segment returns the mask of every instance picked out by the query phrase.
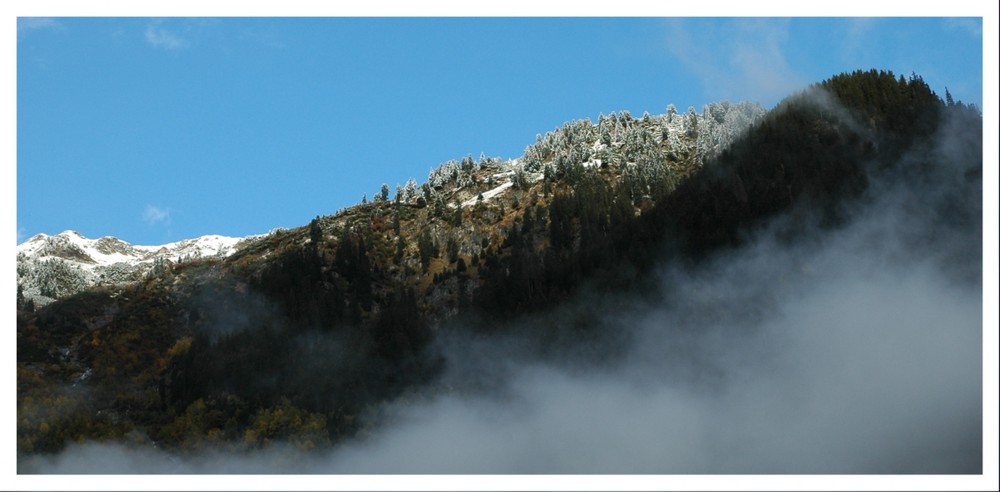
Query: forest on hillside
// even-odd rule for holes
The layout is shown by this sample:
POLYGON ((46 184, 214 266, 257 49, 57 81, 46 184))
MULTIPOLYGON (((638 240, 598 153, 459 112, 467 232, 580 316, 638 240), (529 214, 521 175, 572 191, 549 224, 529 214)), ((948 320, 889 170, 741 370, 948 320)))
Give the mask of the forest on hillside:
MULTIPOLYGON (((741 377, 730 361, 756 354, 759 332, 788 299, 825 284, 814 272, 854 271, 856 264, 840 258, 839 243, 860 262, 884 253, 874 269, 928 264, 945 310, 954 304, 964 330, 974 323, 982 276, 982 116, 977 108, 936 95, 920 77, 873 70, 837 75, 789 97, 764 115, 730 103, 707 106, 703 117, 675 112, 637 118, 625 113, 568 124, 530 144, 515 169, 486 156, 449 162, 431 172, 427 183, 399 186, 393 199, 386 185, 371 200, 293 230, 277 232, 223 260, 201 259, 163 267, 128 287, 95 286, 36 309, 19 297, 17 321, 17 440, 20 472, 39 472, 65 465, 60 453, 93 443, 111 443, 190 457, 235 453, 238 457, 280 448, 283 453, 335 453, 406 423, 400 408, 437 408, 441 401, 490 406, 491 398, 561 390, 591 397, 578 378, 591 374, 597 382, 628 373, 630 384, 652 384, 654 396, 671 380, 697 394, 728 386, 741 377), (521 371, 540 366, 551 388, 538 388, 521 371), (510 179, 510 192, 488 199, 483 194, 498 188, 502 174, 510 179), (856 238, 877 233, 892 234, 873 245, 856 238), (888 216, 893 228, 870 226, 888 216), (712 272, 734 283, 724 289, 712 272), (847 267, 828 266, 832 254, 847 267)), ((937 462, 943 472, 976 472, 976 428, 961 427, 959 435, 928 443, 930 456, 951 452, 954 459, 937 462)), ((706 465, 680 460, 666 472, 785 472, 781 461, 706 465)), ((914 472, 934 460, 878 461, 843 465, 851 472, 914 472)), ((941 412, 965 423, 983 396, 972 391, 954 398, 962 407, 941 412)), ((552 469, 496 464, 498 472, 579 472, 556 459, 552 469)), ((961 388, 975 387, 982 361, 968 371, 960 364, 961 388)), ((604 471, 649 472, 646 466, 624 464, 604 471)), ((830 471, 817 461, 803 461, 806 473, 830 471)), ((324 469, 305 459, 289 471, 324 469)), ((978 354, 974 341, 954 350, 978 354)), ((634 396, 609 389, 627 403, 634 396)), ((490 472, 489 464, 465 471, 490 472)), ((923 337, 911 342, 923 351, 923 337)))

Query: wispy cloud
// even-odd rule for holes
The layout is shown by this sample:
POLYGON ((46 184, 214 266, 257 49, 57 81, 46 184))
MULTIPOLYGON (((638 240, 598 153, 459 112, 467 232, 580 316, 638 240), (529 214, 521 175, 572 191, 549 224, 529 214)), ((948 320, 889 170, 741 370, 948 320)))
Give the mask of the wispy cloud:
POLYGON ((61 26, 55 19, 40 17, 19 17, 17 25, 19 30, 32 30, 54 28, 61 26))
POLYGON ((863 59, 865 54, 870 50, 870 44, 869 33, 873 32, 877 26, 879 19, 870 17, 854 17, 841 20, 841 25, 842 33, 841 38, 840 55, 842 59, 846 61, 851 60, 863 59))
POLYGON ((186 47, 189 43, 179 35, 162 27, 159 23, 154 23, 148 25, 145 31, 145 40, 154 47, 169 50, 173 50, 186 47))
POLYGON ((950 18, 946 20, 946 26, 950 29, 964 31, 974 38, 982 38, 982 18, 962 17, 960 18, 950 18))
POLYGON ((54 19, 41 17, 19 17, 17 20, 17 30, 18 38, 30 32, 35 31, 61 29, 65 27, 54 19))
POLYGON ((737 19, 732 20, 692 22, 688 20, 674 20, 667 24, 667 51, 688 70, 702 85, 707 97, 713 99, 755 100, 766 104, 770 104, 803 86, 807 78, 795 71, 788 61, 785 52, 788 39, 789 21, 784 19, 737 19))
POLYGON ((805 82, 805 77, 797 73, 788 62, 784 52, 784 47, 788 40, 788 20, 755 20, 745 22, 737 37, 738 46, 734 47, 731 63, 737 68, 737 73, 750 84, 750 89, 764 98, 780 98, 801 87, 805 82), (747 42, 754 39, 757 42, 747 42))
POLYGON ((272 27, 268 27, 263 29, 248 29, 241 32, 239 36, 242 41, 252 43, 264 48, 275 49, 282 49, 286 47, 286 44, 279 33, 272 27))
POLYGON ((147 205, 143 215, 143 220, 150 225, 154 225, 162 222, 169 224, 170 222, 170 208, 163 208, 152 205, 147 205))

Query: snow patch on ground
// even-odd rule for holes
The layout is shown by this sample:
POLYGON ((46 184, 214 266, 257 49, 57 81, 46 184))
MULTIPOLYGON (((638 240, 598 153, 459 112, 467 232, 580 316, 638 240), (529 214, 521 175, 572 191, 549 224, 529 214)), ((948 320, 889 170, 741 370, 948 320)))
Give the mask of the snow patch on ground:
MULTIPOLYGON (((513 186, 513 183, 509 181, 481 194, 484 202, 485 202, 502 193, 513 186)), ((474 206, 479 200, 478 194, 477 196, 465 201, 461 203, 462 207, 474 206)))

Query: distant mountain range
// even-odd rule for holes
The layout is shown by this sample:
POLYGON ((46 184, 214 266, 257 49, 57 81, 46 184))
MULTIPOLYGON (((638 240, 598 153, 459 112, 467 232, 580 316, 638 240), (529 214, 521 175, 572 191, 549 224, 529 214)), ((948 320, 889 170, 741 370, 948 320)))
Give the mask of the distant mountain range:
POLYGON ((23 295, 39 304, 45 304, 53 300, 73 294, 92 286, 121 284, 141 279, 158 265, 167 265, 200 258, 224 258, 234 252, 242 245, 260 236, 241 238, 211 235, 156 246, 134 245, 111 236, 95 239, 90 239, 75 231, 69 230, 56 235, 38 234, 17 246, 17 277, 23 295))
MULTIPOLYGON (((613 317, 593 312, 596 298, 629 297, 641 303, 685 297, 663 285, 662 272, 708 271, 769 228, 783 245, 811 249, 819 230, 832 234, 872 207, 885 206, 879 194, 891 186, 901 203, 894 219, 912 254, 939 259, 958 280, 981 276, 982 116, 978 108, 940 99, 922 79, 875 70, 838 75, 789 97, 769 112, 754 103, 712 103, 702 109, 635 117, 625 111, 571 122, 537 137, 516 160, 468 156, 435 167, 425 183, 397 186, 394 196, 387 184, 358 204, 294 228, 246 238, 209 236, 158 246, 136 246, 115 238, 88 239, 75 232, 35 236, 17 247, 18 456, 60 452, 71 442, 127 440, 182 454, 213 448, 250 451, 282 442, 304 451, 327 447, 366 435, 379 424, 379 407, 434 390, 452 395, 505 384, 464 373, 443 348, 507 368, 479 345, 515 345, 545 360, 579 360, 581 367, 612 367, 635 328, 629 312, 613 317), (451 379, 441 379, 450 363, 451 379)), ((661 326, 681 358, 700 321, 723 318, 727 308, 706 297, 702 305, 669 307, 690 311, 692 329, 661 326)), ((750 294, 777 278, 748 276, 730 288, 750 294)), ((696 366, 712 385, 712 372, 696 366)))
MULTIPOLYGON (((616 166, 627 168, 642 181, 663 181, 666 175, 685 176, 720 152, 767 113, 759 104, 719 102, 706 105, 700 114, 690 107, 686 113, 678 113, 671 104, 665 114, 634 118, 626 111, 619 114, 602 115, 596 126, 588 120, 575 121, 542 137, 519 158, 505 161, 483 156, 475 163, 471 157, 446 162, 431 171, 422 197, 414 182, 396 188, 400 202, 413 205, 425 197, 424 205, 438 205, 453 210, 488 202, 500 194, 523 195, 514 185, 518 179, 522 189, 545 179, 552 182, 555 174, 562 174, 572 164, 585 168, 616 166)), ((19 290, 24 300, 32 300, 35 305, 43 305, 95 286, 119 286, 142 279, 159 266, 168 266, 195 259, 225 258, 266 235, 254 235, 242 238, 212 235, 155 246, 133 245, 116 237, 87 238, 75 231, 69 230, 56 235, 37 234, 17 247, 17 266, 19 290)), ((378 192, 373 195, 373 201, 388 201, 389 197, 378 192)))

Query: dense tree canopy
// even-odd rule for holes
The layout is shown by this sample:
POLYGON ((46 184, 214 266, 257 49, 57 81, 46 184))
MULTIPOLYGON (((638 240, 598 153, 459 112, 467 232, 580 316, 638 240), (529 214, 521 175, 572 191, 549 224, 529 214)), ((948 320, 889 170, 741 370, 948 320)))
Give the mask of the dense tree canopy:
MULTIPOLYGON (((652 266, 664 262, 691 264, 734 246, 781 213, 791 217, 788 238, 794 240, 795 220, 834 229, 878 176, 896 172, 910 179, 932 179, 929 162, 942 156, 918 151, 947 121, 974 129, 960 145, 981 145, 981 116, 976 108, 936 96, 922 79, 876 70, 839 75, 786 99, 765 116, 753 105, 720 103, 682 114, 670 107, 666 114, 634 118, 626 112, 571 123, 537 138, 517 163, 471 156, 436 167, 420 188, 411 179, 390 202, 386 184, 374 198, 333 217, 318 217, 298 231, 275 233, 223 261, 210 259, 165 265, 149 277, 121 289, 89 289, 31 312, 19 291, 17 330, 18 356, 18 449, 22 452, 53 452, 75 439, 119 439, 135 430, 168 447, 191 450, 210 444, 252 449, 279 440, 307 449, 329 445, 359 432, 368 408, 435 379, 443 364, 434 351, 435 334, 454 316, 485 317, 484 331, 505 331, 511 320, 555 306, 588 284, 616 290, 647 289, 652 266)), ((555 349, 594 327, 582 320, 566 328, 545 325, 532 334, 555 349)), ((927 202, 951 221, 969 220, 969 198, 943 197, 927 202)), ((957 176, 974 189, 981 161, 957 176)), ((53 290, 77 288, 54 280, 46 284, 53 290)), ((51 265, 31 274, 44 277, 60 267, 51 265)))

